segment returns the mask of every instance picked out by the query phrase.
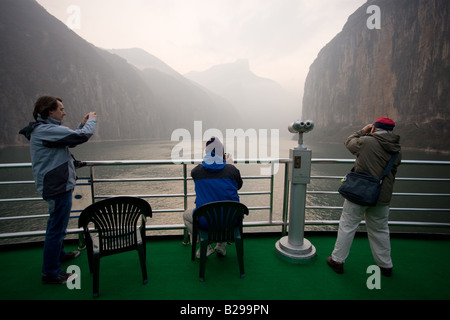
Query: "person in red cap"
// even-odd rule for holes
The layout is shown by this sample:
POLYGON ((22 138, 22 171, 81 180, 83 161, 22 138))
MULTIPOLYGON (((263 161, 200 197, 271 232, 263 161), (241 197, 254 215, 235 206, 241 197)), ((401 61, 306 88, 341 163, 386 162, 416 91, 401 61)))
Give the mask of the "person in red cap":
MULTIPOLYGON (((327 259, 328 265, 339 274, 343 273, 344 262, 348 256, 355 233, 361 221, 365 218, 367 231, 373 257, 380 269, 382 274, 391 277, 393 265, 391 257, 390 239, 388 223, 390 201, 391 201, 396 172, 401 160, 401 154, 399 154, 389 175, 384 179, 379 199, 376 206, 362 206, 345 199, 341 216, 337 238, 333 252, 327 259)), ((392 132, 396 122, 386 117, 380 117, 372 124, 367 125, 347 138, 345 145, 350 152, 356 156, 354 169, 356 172, 365 171, 374 176, 381 177, 385 168, 395 152, 401 152, 400 137, 392 132)))

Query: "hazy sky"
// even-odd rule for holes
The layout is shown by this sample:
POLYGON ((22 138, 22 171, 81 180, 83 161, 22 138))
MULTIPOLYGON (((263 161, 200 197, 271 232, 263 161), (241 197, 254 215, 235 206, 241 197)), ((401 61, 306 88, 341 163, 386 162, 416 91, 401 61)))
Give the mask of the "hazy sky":
POLYGON ((36 0, 50 13, 66 24, 78 25, 79 29, 73 29, 77 34, 98 47, 111 49, 139 47, 156 56, 182 74, 192 71, 203 71, 214 65, 233 62, 239 59, 248 59, 251 70, 259 76, 272 79, 294 92, 303 92, 304 81, 310 66, 320 50, 324 46, 341 30, 349 15, 366 2, 366 0, 36 0), (74 19, 74 7, 79 10, 79 20, 74 19))

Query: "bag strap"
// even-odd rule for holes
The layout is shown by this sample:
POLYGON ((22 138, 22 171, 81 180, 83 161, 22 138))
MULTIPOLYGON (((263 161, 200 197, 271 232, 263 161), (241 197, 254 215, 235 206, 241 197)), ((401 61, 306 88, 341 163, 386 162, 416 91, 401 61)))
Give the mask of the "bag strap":
POLYGON ((392 169, 393 165, 395 161, 398 157, 400 152, 396 152, 391 158, 388 164, 383 173, 383 177, 382 175, 381 180, 382 180, 389 174, 392 169))

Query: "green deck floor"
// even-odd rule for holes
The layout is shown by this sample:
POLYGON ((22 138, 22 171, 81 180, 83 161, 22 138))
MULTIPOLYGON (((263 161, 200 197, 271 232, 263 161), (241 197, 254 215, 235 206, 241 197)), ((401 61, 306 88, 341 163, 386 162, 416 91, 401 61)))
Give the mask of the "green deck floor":
MULTIPOLYGON (((147 285, 142 284, 138 255, 133 252, 102 258, 100 269, 100 300, 130 299, 171 300, 260 300, 349 299, 402 299, 450 299, 450 241, 446 239, 435 239, 393 237, 391 241, 394 270, 392 278, 380 277, 381 289, 368 289, 366 282, 370 275, 366 268, 374 264, 366 235, 358 236, 355 240, 343 275, 336 274, 326 265, 326 258, 333 249, 335 238, 333 234, 312 234, 306 236, 317 249, 317 260, 305 265, 287 263, 276 255, 275 244, 279 237, 275 235, 246 237, 244 241, 245 253, 244 260, 246 277, 240 280, 234 245, 227 246, 227 258, 219 258, 214 255, 208 258, 206 268, 206 282, 198 281, 199 261, 190 261, 190 246, 182 246, 181 239, 165 238, 149 238, 147 249, 147 257, 149 280, 147 285)), ((66 285, 42 285, 40 274, 42 259, 42 248, 34 246, 26 248, 0 248, 0 299, 18 299, 22 300, 47 299, 92 299, 92 277, 89 272, 86 254, 83 250, 81 256, 63 266, 67 268, 71 263, 81 268, 81 289, 69 290, 66 285)), ((66 250, 76 250, 75 244, 68 244, 66 250)))

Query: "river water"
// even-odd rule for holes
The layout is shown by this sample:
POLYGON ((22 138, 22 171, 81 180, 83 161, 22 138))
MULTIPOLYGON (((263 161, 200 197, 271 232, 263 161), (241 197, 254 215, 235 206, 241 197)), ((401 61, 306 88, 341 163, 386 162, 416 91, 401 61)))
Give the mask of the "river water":
MULTIPOLYGON (((198 141, 191 144, 182 145, 177 141, 120 141, 116 142, 89 142, 71 150, 77 159, 85 161, 118 160, 170 160, 174 149, 183 147, 185 151, 194 152, 193 157, 198 159, 202 156, 203 146, 199 148, 204 142, 198 141)), ((95 178, 150 178, 183 177, 182 165, 160 165, 158 166, 123 166, 95 167, 95 178)), ((113 184, 107 183, 97 184, 96 193, 100 195, 137 194, 183 194, 183 181, 171 182, 122 182, 113 184)), ((256 141, 249 139, 245 142, 245 151, 235 143, 234 150, 224 150, 232 153, 235 159, 278 157, 286 159, 289 155, 289 149, 297 145, 297 141, 289 138, 280 138, 273 146, 265 141, 265 137, 259 136, 256 141)), ((392 208, 418 207, 425 208, 450 208, 450 197, 436 197, 396 196, 391 203, 392 208)), ((0 203, 0 217, 46 214, 48 209, 45 201, 33 201, 21 203, 12 202, 0 203)), ((396 177, 430 177, 437 178, 450 177, 450 166, 401 165, 396 177)), ((342 144, 315 143, 307 140, 309 135, 305 135, 305 145, 312 150, 312 158, 327 158, 350 159, 354 158, 342 144)), ((410 182, 396 181, 394 192, 450 193, 449 183, 439 182, 410 182)), ((391 211, 391 220, 450 222, 450 212, 415 212, 391 211)), ((0 233, 30 230, 45 230, 46 218, 29 220, 0 221, 0 233)), ((280 164, 274 179, 273 221, 282 221, 284 165, 280 164)), ((27 197, 39 197, 33 184, 28 185, 0 185, 0 199, 27 197)), ((30 163, 29 148, 25 147, 8 147, 0 149, 0 163, 30 163)), ((328 165, 315 163, 312 167, 312 175, 324 175, 343 176, 352 168, 351 164, 328 165)), ((25 169, 0 169, 0 181, 24 181, 33 180, 30 167, 25 169)), ((149 201, 154 211, 162 210, 183 209, 183 198, 150 198, 149 201)), ((428 152, 403 150, 403 160, 433 160, 450 161, 450 155, 428 152)), ((309 194, 307 198, 307 205, 342 206, 343 200, 340 195, 319 195, 309 194)), ((171 224, 183 224, 182 213, 177 212, 157 213, 147 222, 154 225, 171 224)), ((339 220, 340 210, 329 210, 307 209, 306 220, 339 220)), ((74 210, 82 210, 90 201, 89 186, 79 186, 75 190, 74 210)), ((240 192, 270 191, 270 180, 246 180, 240 192)), ((241 201, 250 207, 269 206, 270 200, 269 195, 241 195, 241 201)), ((312 180, 307 190, 321 190, 336 191, 341 183, 337 180, 312 180)), ((237 163, 242 176, 261 176, 261 168, 268 168, 267 165, 244 164, 237 163)), ((269 210, 252 210, 245 221, 261 221, 269 219, 269 210)), ((89 168, 82 168, 76 172, 81 179, 89 176, 89 168)), ((428 231, 449 233, 448 229, 434 228, 428 231)), ((188 184, 188 193, 194 193, 194 186, 192 180, 188 184)), ((194 207, 194 197, 188 197, 188 207, 194 207)), ((398 231, 416 231, 403 227, 392 227, 398 231)), ((76 228, 76 219, 72 219, 68 228, 76 228)), ((188 177, 190 170, 196 165, 188 165, 188 177)), ((179 234, 180 230, 171 232, 179 234)))

